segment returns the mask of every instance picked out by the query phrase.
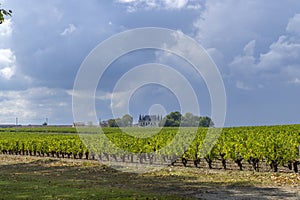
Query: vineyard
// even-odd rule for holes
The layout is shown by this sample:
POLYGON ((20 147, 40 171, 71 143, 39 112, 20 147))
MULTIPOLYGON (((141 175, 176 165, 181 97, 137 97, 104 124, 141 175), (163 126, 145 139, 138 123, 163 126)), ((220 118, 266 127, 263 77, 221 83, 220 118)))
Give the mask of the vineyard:
MULTIPOLYGON (((223 168, 227 169, 228 163, 234 163, 241 170, 245 169, 245 165, 251 165, 254 171, 260 171, 260 163, 266 163, 271 171, 277 172, 279 165, 297 173, 300 162, 299 150, 300 138, 300 125, 285 125, 283 126, 269 126, 225 128, 221 130, 222 132, 217 141, 209 153, 204 153, 203 148, 206 145, 205 140, 209 128, 203 128, 196 129, 186 128, 164 128, 160 130, 153 128, 129 128, 125 130, 116 128, 106 128, 102 129, 103 133, 96 134, 98 129, 86 129, 84 133, 77 134, 76 128, 49 127, 33 128, 4 128, 0 129, 0 153, 5 154, 56 157, 62 158, 83 159, 98 159, 104 161, 125 162, 132 163, 137 162, 144 164, 166 163, 172 165, 179 162, 186 166, 188 162, 193 164, 195 167, 199 167, 201 162, 206 162, 206 167, 213 168, 213 162, 220 162, 223 168), (190 139, 188 147, 187 145, 183 142, 190 139), (174 144, 174 138, 177 138, 174 144)), ((211 128, 211 130, 219 130, 216 128, 211 128)))

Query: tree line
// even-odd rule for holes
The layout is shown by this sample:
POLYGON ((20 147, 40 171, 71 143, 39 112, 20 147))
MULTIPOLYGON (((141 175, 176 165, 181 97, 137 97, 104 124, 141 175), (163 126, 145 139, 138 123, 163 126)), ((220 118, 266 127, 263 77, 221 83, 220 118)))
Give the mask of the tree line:
POLYGON ((109 119, 107 122, 107 123, 102 124, 102 126, 105 125, 103 126, 114 127, 129 127, 133 125, 133 117, 128 114, 126 114, 121 118, 113 119, 109 119))
MULTIPOLYGON (((214 124, 211 118, 207 116, 198 116, 194 115, 191 113, 187 113, 183 115, 180 112, 176 111, 172 112, 167 115, 159 122, 159 126, 162 127, 180 127, 178 126, 187 127, 212 127, 215 125, 214 124)), ((113 127, 128 127, 133 126, 133 117, 126 113, 123 117, 114 119, 110 119, 105 122, 100 123, 102 126, 113 127)))
POLYGON ((187 127, 213 127, 214 125, 214 124, 211 118, 207 116, 201 117, 203 116, 197 116, 190 113, 189 112, 183 115, 180 112, 176 111, 177 112, 172 112, 163 118, 159 125, 165 127, 180 127, 178 126, 187 127))

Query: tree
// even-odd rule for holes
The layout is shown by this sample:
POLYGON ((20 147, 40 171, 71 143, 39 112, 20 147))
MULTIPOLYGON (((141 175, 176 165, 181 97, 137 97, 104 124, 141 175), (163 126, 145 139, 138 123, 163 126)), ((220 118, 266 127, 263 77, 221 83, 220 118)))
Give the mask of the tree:
POLYGON ((199 124, 200 127, 213 127, 214 125, 214 124, 211 118, 210 118, 206 116, 204 117, 200 117, 199 124))
POLYGON ((187 113, 184 115, 183 116, 180 112, 176 111, 177 112, 172 112, 165 117, 164 118, 160 123, 159 125, 161 126, 168 127, 180 127, 178 126, 187 127, 210 127, 214 126, 214 124, 211 118, 206 116, 204 117, 202 117, 196 116, 191 113, 187 113))
POLYGON ((182 120, 181 125, 185 127, 198 127, 199 125, 199 121, 200 117, 196 116, 191 113, 189 113, 189 112, 185 114, 182 118, 182 120))
POLYGON ((182 116, 180 112, 176 111, 177 112, 172 112, 168 115, 161 121, 159 125, 161 126, 170 127, 179 127, 180 125, 182 116))
POLYGON ((132 126, 133 122, 133 117, 128 114, 126 114, 122 117, 121 122, 122 120, 122 125, 125 126, 132 126))
POLYGON ((108 122, 108 126, 111 127, 119 127, 116 120, 114 119, 109 119, 108 122))
POLYGON ((109 119, 108 122, 108 126, 111 127, 125 127, 132 126, 133 122, 133 117, 128 114, 126 114, 121 118, 113 119, 109 119))
POLYGON ((0 5, 0 24, 2 24, 3 23, 5 19, 3 18, 6 16, 11 16, 12 12, 13 11, 9 10, 8 11, 4 9, 1 9, 1 2, 0 5))

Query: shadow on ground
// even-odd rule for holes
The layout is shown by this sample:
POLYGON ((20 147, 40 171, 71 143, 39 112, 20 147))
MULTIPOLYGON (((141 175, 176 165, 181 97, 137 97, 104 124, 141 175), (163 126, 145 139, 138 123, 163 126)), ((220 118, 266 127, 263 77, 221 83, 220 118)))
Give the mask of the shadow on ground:
POLYGON ((44 159, 26 163, 0 165, 0 191, 1 195, 0 199, 14 199, 18 198, 29 199, 109 199, 113 198, 126 199, 262 199, 299 199, 297 189, 293 189, 288 187, 261 187, 255 186, 246 181, 224 182, 218 182, 208 179, 204 181, 198 178, 201 174, 195 174, 181 175, 169 173, 160 173, 138 174, 121 172, 108 167, 98 164, 79 162, 65 162, 54 159, 44 159))

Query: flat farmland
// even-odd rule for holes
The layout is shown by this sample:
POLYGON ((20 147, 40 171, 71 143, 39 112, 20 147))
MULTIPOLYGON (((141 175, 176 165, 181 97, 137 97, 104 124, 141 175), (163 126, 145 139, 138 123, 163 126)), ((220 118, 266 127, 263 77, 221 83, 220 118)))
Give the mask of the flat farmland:
POLYGON ((103 133, 98 134, 96 129, 86 129, 83 137, 78 134, 76 129, 50 127, 46 128, 0 129, 0 199, 222 199, 299 199, 300 193, 300 176, 298 170, 299 161, 300 125, 288 125, 285 126, 224 128, 209 154, 202 154, 201 148, 208 129, 201 128, 197 130, 189 147, 182 147, 180 141, 175 146, 183 151, 183 155, 174 155, 174 149, 166 149, 154 157, 152 152, 168 145, 172 138, 179 134, 186 136, 192 133, 190 128, 183 128, 180 133, 177 128, 165 128, 160 130, 132 128, 125 131, 133 133, 128 135, 117 128, 111 128, 103 129, 103 133), (148 171, 141 173, 125 172, 103 164, 110 160, 119 163, 136 163, 145 165, 162 161, 168 164, 158 171, 148 171), (127 151, 117 151, 108 145, 105 138, 127 151), (92 139, 93 145, 89 146, 83 141, 87 138, 92 139), (102 148, 92 148, 95 144, 100 145, 102 148))

